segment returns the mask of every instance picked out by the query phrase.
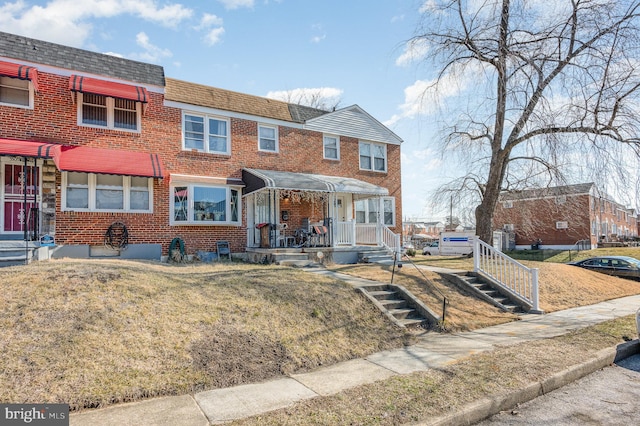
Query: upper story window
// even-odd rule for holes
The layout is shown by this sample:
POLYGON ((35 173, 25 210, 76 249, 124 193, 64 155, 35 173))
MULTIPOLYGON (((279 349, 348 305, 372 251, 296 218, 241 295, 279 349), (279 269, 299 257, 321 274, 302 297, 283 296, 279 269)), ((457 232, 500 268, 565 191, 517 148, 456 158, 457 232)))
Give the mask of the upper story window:
POLYGON ((25 80, 4 76, 0 76, 0 104, 20 107, 33 108, 33 91, 31 83, 29 80, 25 80))
POLYGON ((506 209, 510 208, 513 208, 513 202, 511 201, 504 201, 502 205, 504 206, 502 207, 506 209))
POLYGON ((340 141, 338 136, 328 135, 323 135, 323 155, 325 159, 339 160, 340 156, 340 150, 339 141, 340 141))
POLYGON ((64 172, 62 176, 63 181, 62 204, 62 211, 106 211, 140 213, 152 213, 152 194, 153 182, 152 178, 75 172, 64 172))
POLYGON ((383 172, 387 172, 387 154, 386 145, 377 143, 367 142, 359 142, 360 169, 383 172))
POLYGON ((93 127, 102 127, 110 129, 140 132, 141 103, 127 99, 115 98, 103 95, 87 93, 78 93, 78 124, 93 127))
POLYGON ((189 113, 184 113, 183 118, 183 149, 192 150, 196 150, 204 152, 230 155, 229 130, 229 121, 223 118, 189 113))
POLYGON ((259 150, 261 151, 278 152, 278 135, 277 128, 272 126, 258 125, 259 150))

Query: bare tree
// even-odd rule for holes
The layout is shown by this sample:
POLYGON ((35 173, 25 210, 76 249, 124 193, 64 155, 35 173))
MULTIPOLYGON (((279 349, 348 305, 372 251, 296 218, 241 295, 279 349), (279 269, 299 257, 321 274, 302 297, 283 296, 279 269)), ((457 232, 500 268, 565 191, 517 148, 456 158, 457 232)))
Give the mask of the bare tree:
POLYGON ((423 7, 423 20, 410 44, 428 46, 428 62, 435 65, 438 72, 430 89, 430 95, 449 98, 457 93, 456 103, 446 110, 443 150, 467 165, 467 174, 440 188, 440 193, 466 192, 478 201, 475 213, 477 234, 485 241, 491 241, 493 215, 501 191, 537 186, 564 184, 573 175, 596 170, 624 179, 626 174, 622 159, 639 154, 640 80, 639 0, 428 0, 423 7))

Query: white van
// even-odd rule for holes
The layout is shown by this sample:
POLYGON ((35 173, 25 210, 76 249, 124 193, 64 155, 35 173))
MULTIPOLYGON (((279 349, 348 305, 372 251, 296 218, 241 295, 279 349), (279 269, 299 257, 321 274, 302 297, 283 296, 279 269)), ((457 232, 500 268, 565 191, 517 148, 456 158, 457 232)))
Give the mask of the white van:
POLYGON ((443 231, 440 235, 439 241, 431 243, 423 248, 423 255, 467 255, 473 253, 474 240, 478 237, 472 232, 465 232, 443 231))

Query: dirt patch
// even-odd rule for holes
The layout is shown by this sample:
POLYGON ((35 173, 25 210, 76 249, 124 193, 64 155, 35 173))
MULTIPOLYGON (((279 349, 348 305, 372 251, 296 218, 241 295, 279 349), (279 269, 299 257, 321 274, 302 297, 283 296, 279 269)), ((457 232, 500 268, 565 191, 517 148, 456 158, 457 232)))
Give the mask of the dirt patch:
POLYGON ((205 372, 211 378, 213 387, 228 387, 246 383, 259 382, 263 380, 285 374, 291 358, 286 349, 281 343, 272 339, 268 336, 254 332, 245 332, 232 325, 221 325, 204 332, 202 338, 192 342, 189 352, 195 369, 205 372))

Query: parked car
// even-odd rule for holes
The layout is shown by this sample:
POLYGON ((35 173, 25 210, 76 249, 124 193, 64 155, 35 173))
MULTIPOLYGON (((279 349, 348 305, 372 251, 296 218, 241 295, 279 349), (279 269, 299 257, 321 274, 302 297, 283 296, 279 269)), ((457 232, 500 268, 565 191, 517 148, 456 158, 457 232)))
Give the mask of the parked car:
POLYGON ((422 250, 423 255, 438 255, 440 254, 439 249, 439 241, 436 241, 429 243, 423 247, 423 252, 422 250))
POLYGON ((580 267, 618 277, 629 278, 640 280, 640 260, 626 256, 601 256, 568 263, 572 265, 580 267))

